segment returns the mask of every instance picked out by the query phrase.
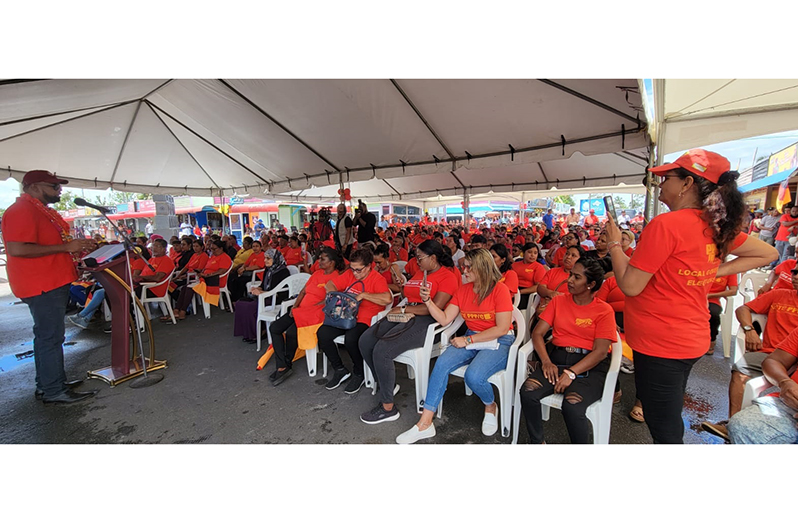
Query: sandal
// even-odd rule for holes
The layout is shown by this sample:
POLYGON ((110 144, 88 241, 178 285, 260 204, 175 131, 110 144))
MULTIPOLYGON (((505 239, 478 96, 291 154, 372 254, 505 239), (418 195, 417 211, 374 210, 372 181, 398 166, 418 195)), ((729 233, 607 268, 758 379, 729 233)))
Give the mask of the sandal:
POLYGON ((644 423, 645 421, 642 407, 635 405, 629 413, 628 415, 634 422, 644 423))
MULTIPOLYGON (((159 321, 163 322, 164 323, 170 323, 172 322, 172 318, 170 316, 166 315, 166 316, 159 317, 159 321)), ((176 315, 175 319, 178 319, 176 315)))

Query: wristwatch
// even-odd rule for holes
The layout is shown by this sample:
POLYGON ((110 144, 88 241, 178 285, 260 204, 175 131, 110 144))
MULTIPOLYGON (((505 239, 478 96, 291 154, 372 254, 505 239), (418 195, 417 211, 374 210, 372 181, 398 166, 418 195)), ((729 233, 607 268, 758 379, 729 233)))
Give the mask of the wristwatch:
POLYGON ((744 332, 748 332, 753 330, 753 326, 742 326, 742 328, 744 332))
POLYGON ((565 373, 571 380, 575 380, 576 378, 576 374, 574 373, 569 369, 563 369, 563 373, 565 373))
POLYGON ((403 306, 400 308, 401 314, 405 314, 405 306, 403 306))

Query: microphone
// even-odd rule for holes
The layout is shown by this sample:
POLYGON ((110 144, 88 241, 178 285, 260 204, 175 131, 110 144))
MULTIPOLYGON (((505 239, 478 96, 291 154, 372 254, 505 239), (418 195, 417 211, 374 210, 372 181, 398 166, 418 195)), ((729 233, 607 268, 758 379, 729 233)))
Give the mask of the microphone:
POLYGON ((84 198, 75 198, 74 201, 75 205, 84 207, 88 207, 96 210, 102 213, 108 214, 113 213, 111 209, 98 205, 87 202, 84 198))

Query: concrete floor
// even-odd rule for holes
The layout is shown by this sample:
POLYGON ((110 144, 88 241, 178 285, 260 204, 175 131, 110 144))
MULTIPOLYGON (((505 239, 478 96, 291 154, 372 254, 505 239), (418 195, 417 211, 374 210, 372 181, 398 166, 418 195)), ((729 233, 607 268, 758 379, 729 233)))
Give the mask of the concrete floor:
MULTIPOLYGON (((388 444, 418 420, 414 410, 414 384, 403 365, 397 365, 397 380, 401 388, 396 400, 402 416, 396 421, 373 426, 362 424, 358 415, 376 405, 376 398, 365 388, 351 397, 341 390, 327 391, 320 374, 314 378, 308 377, 304 360, 296 361, 294 375, 277 388, 266 379, 273 369, 273 361, 262 371, 254 370, 260 354, 252 346, 232 337, 233 315, 213 308, 211 320, 190 317, 177 325, 154 323, 157 358, 169 360, 162 382, 148 388, 132 389, 127 382, 112 388, 98 380, 87 380, 79 390, 99 389, 96 398, 74 405, 44 405, 34 399, 34 374, 31 321, 27 307, 11 294, 0 266, 0 408, 4 421, 0 427, 0 443, 337 443, 388 444)), ((725 419, 727 408, 728 363, 723 357, 719 341, 715 356, 704 357, 695 367, 689 381, 684 410, 685 443, 723 443, 720 439, 700 431, 700 421, 725 419)), ((452 378, 444 399, 444 417, 436 422, 437 437, 422 443, 509 443, 509 438, 482 436, 480 429, 483 408, 477 396, 465 397, 462 379, 452 378)), ((67 323, 65 357, 68 378, 75 379, 110 363, 110 336, 102 332, 103 321, 96 321, 85 331, 67 323)), ((622 402, 614 407, 610 442, 617 444, 652 443, 646 427, 626 417, 634 402, 634 376, 621 374, 622 402)), ((554 411, 545 429, 548 443, 569 443, 560 412, 554 411)), ((527 442, 526 432, 522 425, 519 442, 527 442)))

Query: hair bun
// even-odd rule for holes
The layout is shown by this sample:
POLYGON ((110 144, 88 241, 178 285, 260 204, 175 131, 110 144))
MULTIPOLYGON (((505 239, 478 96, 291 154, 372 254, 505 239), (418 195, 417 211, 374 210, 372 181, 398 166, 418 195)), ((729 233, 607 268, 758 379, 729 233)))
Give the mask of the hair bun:
POLYGON ((722 186, 728 183, 732 182, 736 182, 740 175, 738 171, 727 171, 720 176, 717 185, 722 186))

